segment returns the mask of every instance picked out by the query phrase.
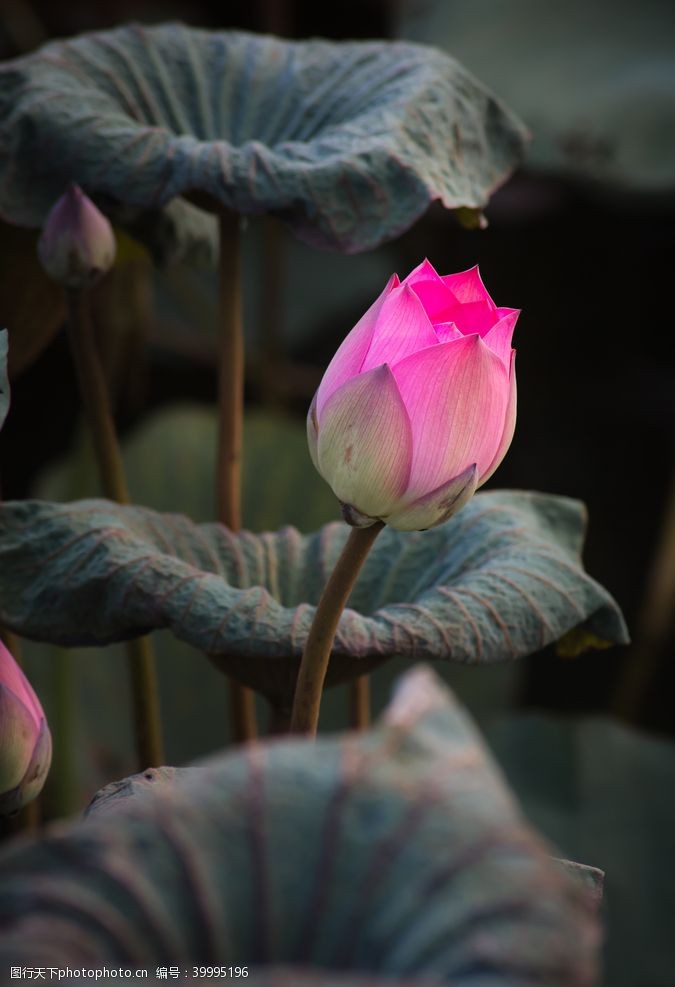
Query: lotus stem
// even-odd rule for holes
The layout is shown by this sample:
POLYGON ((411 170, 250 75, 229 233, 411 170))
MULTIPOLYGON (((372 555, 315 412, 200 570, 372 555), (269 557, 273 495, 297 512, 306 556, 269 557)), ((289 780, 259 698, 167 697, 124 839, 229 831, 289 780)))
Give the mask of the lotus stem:
POLYGON ((91 431, 95 456, 103 491, 106 497, 121 504, 128 504, 130 500, 122 458, 109 401, 107 383, 96 346, 91 319, 88 290, 79 288, 68 291, 68 309, 69 313, 68 328, 70 345, 88 424, 91 431))
MULTIPOLYGON (((89 292, 82 287, 68 291, 68 329, 70 345, 85 411, 91 432, 102 488, 106 497, 121 504, 129 504, 129 495, 122 458, 111 410, 107 384, 97 349, 91 322, 89 292)), ((129 641, 126 646, 132 691, 135 738, 140 771, 163 763, 161 724, 155 658, 150 640, 145 637, 129 641)))
POLYGON ((349 686, 350 725, 353 729, 361 731, 366 730, 370 725, 370 677, 367 675, 363 675, 354 680, 349 686))
MULTIPOLYGON (((244 378, 244 346, 242 312, 241 258, 238 214, 220 210, 219 215, 220 249, 219 254, 219 309, 218 446, 216 471, 217 483, 217 508, 219 521, 233 531, 241 529, 241 470, 243 430, 244 378)), ((236 742, 251 740, 257 736, 255 698, 252 691, 231 679, 230 690, 232 734, 236 742)))
POLYGON ((279 386, 280 348, 282 301, 283 240, 280 221, 272 216, 266 216, 264 226, 264 258, 266 307, 262 326, 261 367, 261 386, 263 403, 269 408, 283 404, 286 397, 279 386))
POLYGON ((384 526, 382 521, 365 528, 352 528, 346 543, 319 601, 301 661, 295 693, 291 721, 291 732, 316 735, 323 689, 332 649, 340 618, 363 565, 377 536, 384 526))

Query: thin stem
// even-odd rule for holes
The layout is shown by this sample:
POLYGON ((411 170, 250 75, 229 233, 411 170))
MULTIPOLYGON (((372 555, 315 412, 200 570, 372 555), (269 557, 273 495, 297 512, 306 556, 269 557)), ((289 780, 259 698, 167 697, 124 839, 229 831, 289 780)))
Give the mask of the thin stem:
POLYGON ((349 684, 350 725, 353 729, 361 731, 367 729, 370 725, 370 678, 367 674, 359 677, 349 684))
MULTIPOLYGON (((68 295, 69 316, 68 325, 69 340, 86 415, 91 431, 95 455, 105 496, 121 504, 130 503, 124 468, 110 405, 107 384, 97 349, 90 318, 89 296, 86 289, 72 289, 68 295)), ((152 646, 149 638, 140 638, 127 642, 128 667, 131 680, 136 743, 140 769, 161 765, 163 760, 157 680, 155 662, 152 646)))
POLYGON ((159 692, 154 651, 148 636, 133 639, 126 642, 133 700, 134 728, 139 757, 143 765, 141 770, 163 764, 163 746, 159 700, 159 692))
POLYGON ((384 526, 381 521, 367 528, 353 528, 320 599, 302 657, 294 699, 291 722, 291 732, 315 735, 317 731, 322 693, 333 644, 340 618, 364 562, 377 536, 384 526))
POLYGON ((279 386, 280 380, 280 350, 282 301, 283 289, 282 284, 283 250, 281 224, 279 220, 272 216, 266 216, 264 223, 264 248, 265 305, 262 326, 261 369, 262 400, 267 407, 273 407, 283 403, 283 395, 279 386))
POLYGON ((107 384, 97 349, 91 322, 88 292, 84 289, 75 289, 68 292, 68 329, 70 345, 86 416, 91 431, 95 456, 104 493, 106 497, 121 504, 128 504, 130 499, 120 450, 109 401, 107 384))
MULTIPOLYGON (((242 314, 241 259, 239 228, 239 218, 236 214, 222 211, 219 215, 220 248, 219 257, 219 304, 218 447, 216 471, 218 520, 234 532, 241 528, 241 470, 243 430, 244 378, 244 346, 242 314)), ((231 679, 230 689, 232 733, 235 741, 252 740, 257 734, 254 693, 231 679)))

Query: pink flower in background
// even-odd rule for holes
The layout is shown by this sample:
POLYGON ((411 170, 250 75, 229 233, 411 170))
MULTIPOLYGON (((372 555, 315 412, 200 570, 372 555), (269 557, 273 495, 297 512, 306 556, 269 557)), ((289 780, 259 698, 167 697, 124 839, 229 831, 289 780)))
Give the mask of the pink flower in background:
POLYGON ((116 252, 115 236, 109 221, 77 185, 72 185, 56 203, 47 217, 38 245, 38 253, 43 266, 53 280, 66 287, 85 287, 94 283, 113 266, 116 252))
POLYGON ((38 795, 42 788, 50 766, 52 749, 51 736, 41 704, 27 679, 10 653, 0 640, 0 814, 8 814, 17 811, 38 795))
POLYGON ((395 274, 386 288, 345 339, 324 374, 308 415, 308 437, 313 462, 342 503, 345 520, 355 526, 366 526, 379 519, 400 530, 421 530, 440 524, 462 507, 499 466, 512 440, 516 416, 516 382, 511 338, 520 311, 496 306, 484 286, 477 267, 461 273, 440 276, 426 259, 401 284, 395 274))

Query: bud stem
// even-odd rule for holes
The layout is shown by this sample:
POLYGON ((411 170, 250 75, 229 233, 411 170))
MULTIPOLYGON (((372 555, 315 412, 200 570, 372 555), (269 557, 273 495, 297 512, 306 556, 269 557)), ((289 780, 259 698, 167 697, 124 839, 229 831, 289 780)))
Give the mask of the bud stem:
MULTIPOLYGON (((68 329, 70 346, 86 415, 91 431, 95 455, 104 495, 120 504, 129 504, 129 496, 123 463, 111 410, 107 384, 93 334, 87 289, 76 288, 68 291, 68 329)), ((145 637, 129 641, 126 645, 131 682, 136 744, 140 770, 163 763, 160 713, 154 653, 149 639, 145 637)))
MULTIPOLYGON (((219 210, 219 355, 218 400, 217 503, 218 520, 234 532, 241 528, 241 474, 244 390, 244 343, 242 319, 241 260, 238 214, 219 210)), ((230 706, 233 738, 238 742, 254 739, 257 735, 255 697, 252 691, 234 680, 230 680, 230 706)))
POLYGON ((359 677, 349 684, 350 727, 356 730, 366 730, 370 724, 370 678, 367 674, 359 677))
POLYGON ((128 504, 130 499, 120 450, 109 402, 107 384, 95 342, 89 308, 89 292, 85 289, 70 289, 68 293, 68 330, 70 346, 86 416, 92 436, 94 451, 103 491, 106 497, 121 504, 128 504))
POLYGON ((291 732, 315 735, 317 731, 322 693, 333 644, 340 618, 363 565, 377 536, 384 526, 384 522, 378 522, 366 528, 352 528, 347 541, 321 596, 307 640, 301 662, 294 699, 291 721, 291 732))

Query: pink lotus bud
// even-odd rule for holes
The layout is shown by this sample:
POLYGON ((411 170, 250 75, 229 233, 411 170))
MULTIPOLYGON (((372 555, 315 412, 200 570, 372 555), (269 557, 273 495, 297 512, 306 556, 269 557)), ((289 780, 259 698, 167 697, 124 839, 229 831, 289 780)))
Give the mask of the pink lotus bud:
POLYGON ((23 673, 5 646, 0 641, 0 814, 9 814, 17 811, 38 795, 42 788, 50 766, 52 749, 51 736, 42 707, 34 691, 23 673))
POLYGON ((482 283, 477 267, 458 274, 440 276, 426 259, 401 284, 395 274, 386 288, 345 339, 324 374, 308 414, 308 439, 314 464, 342 502, 344 519, 354 526, 367 526, 379 519, 400 530, 422 530, 442 523, 463 506, 499 465, 512 441, 516 415, 516 382, 511 338, 520 311, 496 307, 482 283))
POLYGON ((107 219, 77 185, 72 185, 54 206, 48 216, 38 244, 38 253, 43 266, 52 279, 66 287, 84 287, 92 284, 112 267, 116 251, 115 237, 111 225, 107 219))

